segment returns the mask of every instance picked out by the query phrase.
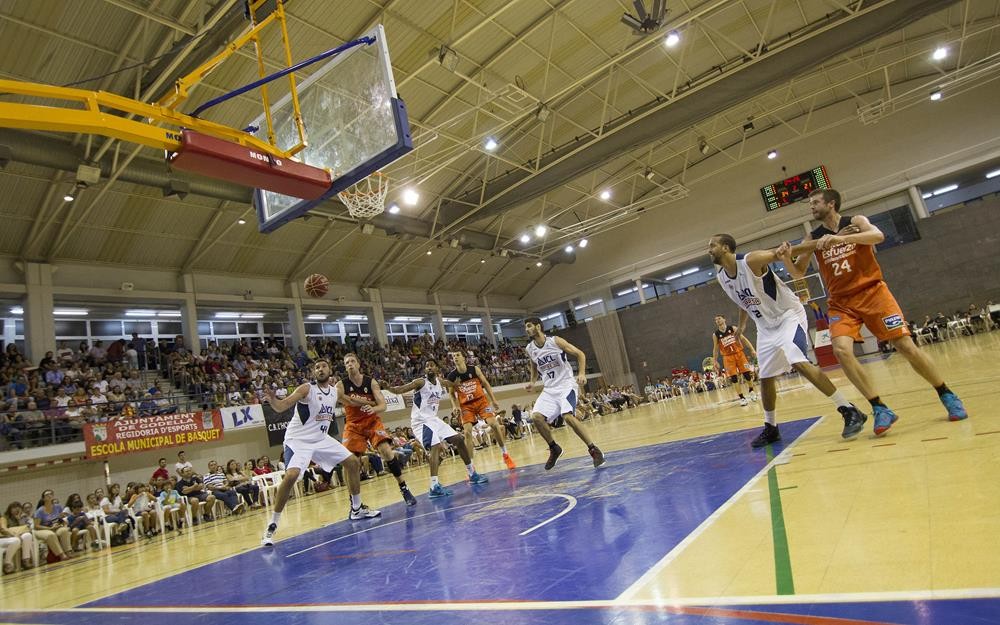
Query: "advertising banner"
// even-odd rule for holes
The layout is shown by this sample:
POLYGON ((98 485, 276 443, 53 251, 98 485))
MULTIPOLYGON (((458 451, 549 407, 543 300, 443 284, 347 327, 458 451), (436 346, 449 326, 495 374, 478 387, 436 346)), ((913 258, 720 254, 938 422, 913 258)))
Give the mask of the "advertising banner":
POLYGON ((221 440, 223 436, 223 428, 221 416, 215 411, 171 414, 140 418, 118 419, 102 423, 85 423, 84 428, 84 435, 87 457, 93 459, 183 445, 221 440))

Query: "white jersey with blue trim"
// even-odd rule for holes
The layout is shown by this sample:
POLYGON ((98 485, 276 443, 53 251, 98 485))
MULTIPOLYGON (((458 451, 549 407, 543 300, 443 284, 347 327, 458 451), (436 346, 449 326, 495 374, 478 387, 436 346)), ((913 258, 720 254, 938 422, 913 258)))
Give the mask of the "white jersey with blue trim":
POLYGON ((538 346, 532 338, 526 346, 526 351, 538 370, 538 374, 546 391, 576 389, 577 385, 572 368, 568 360, 567 354, 556 344, 555 337, 546 337, 545 341, 542 346, 538 346))
POLYGON ((755 275, 748 265, 744 257, 741 253, 736 259, 737 271, 735 277, 729 276, 723 267, 717 266, 717 278, 725 293, 752 318, 758 327, 773 328, 779 326, 784 319, 802 314, 803 306, 798 296, 768 267, 762 276, 755 275))
POLYGON ((335 410, 338 398, 335 386, 331 385, 322 390, 314 381, 309 387, 309 392, 306 397, 295 404, 293 416, 287 425, 284 438, 285 442, 292 441, 307 443, 319 443, 329 439, 328 433, 335 415, 335 410))
POLYGON ((414 428, 438 416, 439 405, 444 394, 443 386, 440 381, 436 377, 434 383, 425 378, 424 383, 421 387, 413 392, 413 404, 411 410, 411 424, 414 428))

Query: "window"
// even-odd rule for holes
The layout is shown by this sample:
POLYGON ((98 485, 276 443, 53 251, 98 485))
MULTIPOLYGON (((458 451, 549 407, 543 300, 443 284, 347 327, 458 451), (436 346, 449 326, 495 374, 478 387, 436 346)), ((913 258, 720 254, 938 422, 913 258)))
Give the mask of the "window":
POLYGON ((323 323, 319 325, 321 325, 323 334, 337 336, 341 336, 341 329, 339 323, 323 323))
MULTIPOLYGON (((54 321, 55 333, 56 336, 87 336, 87 325, 86 321, 57 319, 54 321)), ((15 333, 21 334, 20 329, 15 333)))
POLYGON ((159 321, 157 323, 158 333, 161 338, 171 336, 181 335, 183 333, 182 324, 179 322, 165 322, 159 321))
POLYGON ((870 217, 871 223, 880 229, 885 234, 885 240, 876 246, 877 251, 919 240, 920 236, 911 212, 907 206, 902 206, 870 217))
POLYGON ((205 336, 212 335, 211 326, 210 322, 204 321, 198 321, 197 326, 199 335, 205 336))
POLYGON ((263 325, 263 331, 265 335, 283 335, 285 332, 284 328, 284 324, 271 322, 272 323, 264 322, 263 325))
POLYGON ((142 322, 126 321, 123 322, 124 326, 125 335, 130 337, 134 333, 141 335, 152 335, 152 324, 149 322, 142 322))
POLYGON ((239 322, 238 325, 238 330, 240 335, 246 336, 253 335, 255 336, 259 334, 259 325, 255 322, 239 322))
POLYGON ((221 335, 236 335, 236 322, 213 322, 212 326, 213 331, 212 334, 216 336, 221 335))
POLYGON ((91 331, 94 336, 123 336, 122 321, 91 321, 91 331))

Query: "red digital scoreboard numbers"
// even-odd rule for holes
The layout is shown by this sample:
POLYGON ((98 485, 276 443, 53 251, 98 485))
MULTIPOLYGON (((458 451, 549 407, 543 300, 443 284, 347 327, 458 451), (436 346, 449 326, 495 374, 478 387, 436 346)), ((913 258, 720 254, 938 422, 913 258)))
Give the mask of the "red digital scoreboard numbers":
POLYGON ((824 166, 819 166, 811 170, 761 188, 761 194, 767 211, 771 211, 795 202, 808 198, 809 194, 814 190, 832 188, 824 166))

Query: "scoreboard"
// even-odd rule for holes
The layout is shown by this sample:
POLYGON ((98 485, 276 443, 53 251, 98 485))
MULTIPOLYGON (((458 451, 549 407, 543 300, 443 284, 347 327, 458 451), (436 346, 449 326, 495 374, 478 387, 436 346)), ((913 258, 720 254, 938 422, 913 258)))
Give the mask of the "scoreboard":
POLYGON ((761 194, 768 212, 807 198, 813 190, 832 188, 824 166, 817 166, 811 170, 761 188, 761 194))

